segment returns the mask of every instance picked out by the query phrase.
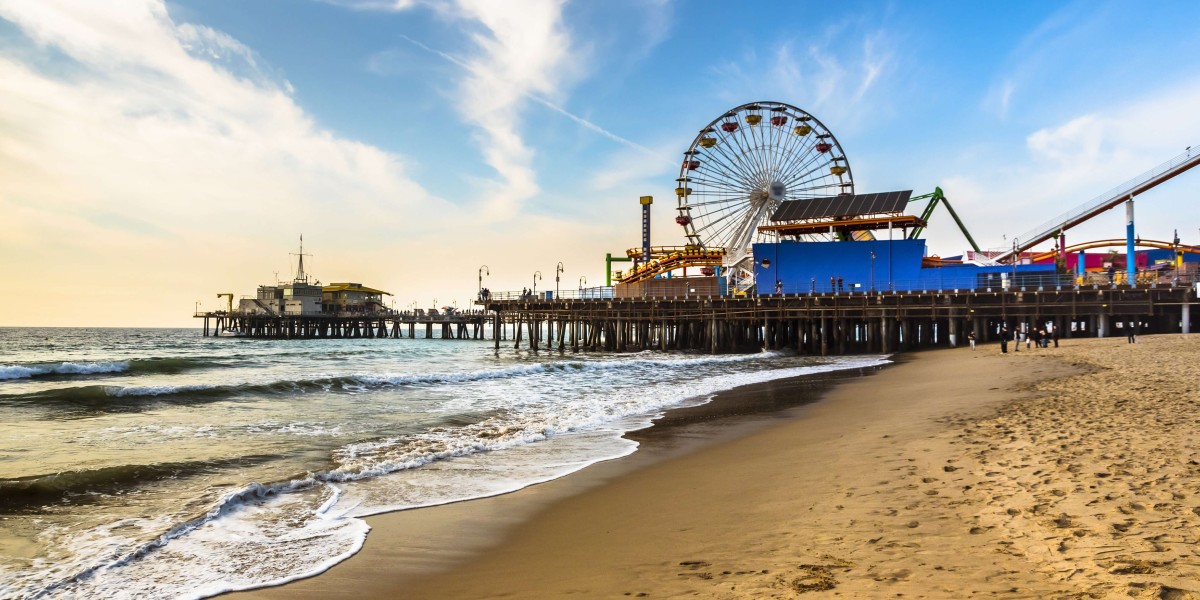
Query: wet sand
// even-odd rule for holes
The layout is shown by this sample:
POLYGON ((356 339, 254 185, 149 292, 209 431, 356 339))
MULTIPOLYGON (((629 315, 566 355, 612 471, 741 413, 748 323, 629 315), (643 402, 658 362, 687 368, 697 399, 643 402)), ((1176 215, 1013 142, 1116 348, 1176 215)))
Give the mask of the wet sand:
POLYGON ((739 389, 691 415, 679 410, 641 436, 645 449, 626 459, 600 464, 568 477, 506 496, 370 518, 373 529, 362 552, 319 577, 245 595, 260 598, 531 598, 582 597, 821 598, 825 597, 1200 598, 1200 428, 1200 336, 1145 336, 1132 346, 1122 338, 1062 340, 1063 346, 1001 355, 995 345, 911 354, 873 376, 843 380, 814 405, 790 406, 823 393, 820 386, 796 381, 739 389))

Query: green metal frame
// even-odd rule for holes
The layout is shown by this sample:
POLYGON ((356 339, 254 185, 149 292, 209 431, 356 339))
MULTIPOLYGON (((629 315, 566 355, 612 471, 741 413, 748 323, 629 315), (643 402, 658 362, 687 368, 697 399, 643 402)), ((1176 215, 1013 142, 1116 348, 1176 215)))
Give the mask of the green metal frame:
POLYGON ((633 262, 634 259, 628 257, 624 258, 618 257, 614 258, 611 253, 606 253, 606 281, 605 286, 608 287, 612 286, 612 262, 633 262))
MULTIPOLYGON (((934 210, 939 203, 944 205, 975 252, 982 252, 980 248, 971 235, 963 222, 952 207, 940 187, 935 187, 934 193, 911 197, 909 201, 914 202, 928 199, 929 201, 920 217, 923 222, 928 222, 934 210)), ((924 230, 924 226, 919 226, 910 231, 909 239, 916 239, 924 230)))

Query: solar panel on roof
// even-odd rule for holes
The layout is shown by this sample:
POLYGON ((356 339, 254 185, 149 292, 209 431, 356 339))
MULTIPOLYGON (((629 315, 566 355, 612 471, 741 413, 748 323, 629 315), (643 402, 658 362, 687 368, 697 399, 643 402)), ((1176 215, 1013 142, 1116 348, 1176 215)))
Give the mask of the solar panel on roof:
POLYGON ((769 220, 774 221, 792 221, 836 217, 852 217, 870 214, 902 212, 907 205, 913 190, 880 193, 847 195, 799 200, 783 201, 769 220))

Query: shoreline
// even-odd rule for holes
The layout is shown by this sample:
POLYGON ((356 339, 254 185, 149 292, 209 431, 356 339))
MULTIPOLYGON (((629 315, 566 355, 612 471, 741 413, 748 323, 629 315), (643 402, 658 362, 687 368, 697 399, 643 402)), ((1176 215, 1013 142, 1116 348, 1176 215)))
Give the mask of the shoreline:
MULTIPOLYGON (((379 562, 387 563, 387 586, 405 587, 432 573, 447 573, 466 566, 488 549, 502 543, 516 530, 556 503, 605 485, 632 472, 703 448, 749 435, 798 416, 801 412, 824 400, 827 394, 842 382, 869 377, 911 359, 906 355, 891 355, 885 365, 852 368, 749 384, 717 392, 709 402, 668 409, 647 427, 627 432, 624 437, 640 444, 634 454, 601 461, 562 477, 536 484, 509 493, 362 517, 372 527, 360 551, 323 572, 279 585, 223 593, 215 597, 256 599, 363 597, 363 590, 347 583, 375 586, 379 562)), ((385 591, 380 591, 380 597, 392 597, 385 591)))
POLYGON ((732 419, 737 435, 699 441, 676 435, 677 445, 590 467, 581 472, 505 496, 462 503, 448 511, 421 509, 372 517, 373 532, 360 554, 316 577, 243 594, 257 598, 334 597, 379 598, 605 597, 609 596, 743 598, 1003 596, 1013 598, 1104 597, 1200 598, 1200 553, 1195 551, 1200 522, 1200 452, 1189 435, 1199 424, 1200 336, 1144 336, 1133 346, 1114 338, 1063 340, 1063 347, 1001 355, 995 345, 914 353, 874 375, 837 383, 820 402, 786 410, 770 420, 732 419), (420 524, 450 525, 449 534, 424 548, 450 547, 476 524, 498 526, 492 537, 423 565, 437 570, 419 577, 397 571, 405 536, 420 535, 420 524))

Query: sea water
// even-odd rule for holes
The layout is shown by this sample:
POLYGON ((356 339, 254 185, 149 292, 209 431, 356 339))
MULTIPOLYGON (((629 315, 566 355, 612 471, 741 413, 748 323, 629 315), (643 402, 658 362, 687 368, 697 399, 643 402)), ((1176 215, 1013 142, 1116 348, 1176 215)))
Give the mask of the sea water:
POLYGON ((562 476, 601 461, 629 455, 637 446, 622 434, 646 426, 666 409, 707 401, 717 392, 746 384, 835 370, 868 368, 887 362, 884 356, 809 357, 777 352, 720 356, 664 352, 625 354, 514 350, 509 342, 497 353, 491 341, 424 339, 264 340, 202 336, 197 329, 0 329, 0 598, 197 598, 284 582, 323 571, 358 551, 370 529, 360 517, 505 493, 562 476))

